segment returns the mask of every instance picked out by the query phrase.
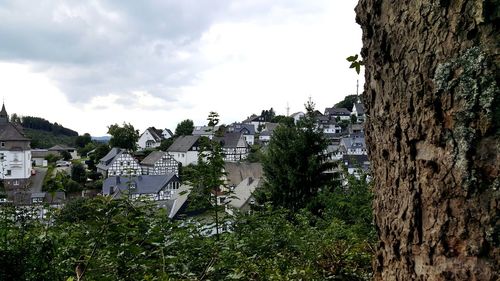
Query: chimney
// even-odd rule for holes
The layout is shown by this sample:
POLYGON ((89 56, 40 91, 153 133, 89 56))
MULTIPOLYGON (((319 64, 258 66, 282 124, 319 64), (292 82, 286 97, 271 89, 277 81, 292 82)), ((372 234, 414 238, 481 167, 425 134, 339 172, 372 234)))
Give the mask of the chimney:
POLYGON ((249 177, 248 180, 248 185, 251 185, 252 184, 254 180, 253 177, 249 177))
POLYGON ((116 176, 116 183, 118 186, 121 182, 120 176, 116 176))

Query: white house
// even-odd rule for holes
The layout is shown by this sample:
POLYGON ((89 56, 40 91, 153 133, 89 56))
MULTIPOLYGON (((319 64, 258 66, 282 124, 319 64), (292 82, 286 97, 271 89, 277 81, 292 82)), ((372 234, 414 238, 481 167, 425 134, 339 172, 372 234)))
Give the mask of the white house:
POLYGON ((292 117, 294 119, 294 123, 297 124, 297 122, 305 116, 305 113, 303 112, 295 112, 297 113, 293 113, 293 114, 289 116, 292 117))
POLYGON ((365 142, 365 138, 360 134, 352 134, 347 137, 343 137, 340 141, 339 150, 344 155, 367 155, 367 151, 365 142))
POLYGON ((352 112, 351 114, 356 116, 357 118, 357 122, 360 123, 364 122, 366 116, 365 114, 364 105, 361 103, 354 103, 353 105, 352 112))
POLYGON ((173 137, 174 135, 170 129, 165 129, 162 131, 162 135, 164 139, 169 139, 173 137))
POLYGON ((173 156, 168 154, 167 152, 159 151, 154 151, 141 161, 142 173, 144 175, 163 175, 172 173, 178 175, 179 163, 175 160, 173 156))
POLYGON ((173 144, 167 149, 168 154, 172 156, 176 161, 181 163, 184 167, 190 164, 196 164, 198 159, 198 154, 199 146, 198 141, 201 136, 188 135, 190 136, 181 136, 175 140, 173 144))
POLYGON ((0 114, 0 177, 3 181, 6 188, 19 188, 26 187, 31 176, 32 164, 32 158, 30 145, 30 141, 24 134, 21 127, 9 122, 9 118, 4 106, 3 104, 0 114))
POLYGON ((104 177, 119 176, 128 176, 141 175, 142 171, 140 166, 136 159, 131 156, 126 150, 119 148, 112 148, 110 152, 105 156, 101 158, 97 166, 97 172, 101 173, 104 177))
POLYGON ((164 138, 163 135, 164 131, 160 130, 157 130, 157 129, 153 127, 149 127, 141 134, 138 140, 137 145, 142 150, 150 148, 155 148, 160 146, 161 142, 164 138))

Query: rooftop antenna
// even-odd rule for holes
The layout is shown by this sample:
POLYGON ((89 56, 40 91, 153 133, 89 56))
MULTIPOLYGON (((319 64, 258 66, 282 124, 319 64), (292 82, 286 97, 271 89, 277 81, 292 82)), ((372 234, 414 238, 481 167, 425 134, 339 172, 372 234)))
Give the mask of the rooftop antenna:
POLYGON ((357 79, 356 89, 357 103, 361 103, 360 97, 359 94, 359 79, 357 79))
POLYGON ((287 103, 287 107, 286 108, 287 112, 287 116, 291 115, 289 113, 290 109, 288 101, 287 103))

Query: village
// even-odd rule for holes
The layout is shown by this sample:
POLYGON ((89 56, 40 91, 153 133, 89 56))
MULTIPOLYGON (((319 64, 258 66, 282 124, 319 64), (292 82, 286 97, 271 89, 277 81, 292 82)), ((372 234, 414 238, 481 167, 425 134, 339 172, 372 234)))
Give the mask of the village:
MULTIPOLYGON (((111 147, 104 156, 91 163, 88 159, 96 150, 89 151, 83 156, 78 154, 76 148, 63 145, 57 145, 47 149, 31 148, 30 139, 23 134, 23 127, 10 121, 4 104, 0 114, 0 134, 1 176, 5 191, 1 203, 11 203, 21 206, 47 206, 60 207, 69 201, 81 197, 108 196, 115 198, 126 196, 132 199, 147 199, 157 203, 160 208, 166 209, 169 218, 177 218, 184 213, 188 204, 191 187, 188 182, 183 181, 179 171, 198 163, 200 149, 200 139, 205 138, 215 141, 221 145, 224 163, 224 187, 220 192, 218 200, 228 214, 239 212, 248 212, 255 201, 252 194, 263 184, 263 171, 258 156, 266 147, 272 139, 274 130, 279 127, 284 118, 275 118, 273 110, 263 111, 261 115, 254 114, 244 120, 227 125, 211 126, 193 126, 190 134, 176 135, 169 129, 147 128, 139 135, 135 151, 118 147, 111 147), (93 187, 75 191, 61 183, 61 189, 54 188, 55 183, 65 177, 74 178, 78 167, 84 167, 83 178, 84 185, 93 187), (166 149, 162 143, 170 144, 166 149)), ((328 107, 322 112, 315 110, 314 116, 317 129, 321 131, 329 144, 325 152, 330 162, 338 163, 335 168, 327 172, 332 173, 341 180, 345 177, 343 171, 358 178, 363 175, 367 175, 369 166, 363 128, 366 117, 363 105, 358 98, 352 104, 352 108, 338 107, 328 107)), ((305 112, 297 112, 285 117, 291 122, 298 123, 304 116, 305 112)), ((45 212, 40 208, 41 216, 45 212)))

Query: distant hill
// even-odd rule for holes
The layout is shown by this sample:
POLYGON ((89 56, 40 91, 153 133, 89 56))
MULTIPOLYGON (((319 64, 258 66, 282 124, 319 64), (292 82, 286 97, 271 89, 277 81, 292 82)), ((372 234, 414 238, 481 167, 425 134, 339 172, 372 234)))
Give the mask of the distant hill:
POLYGON ((23 128, 25 135, 31 139, 31 148, 49 148, 58 144, 63 144, 69 146, 74 146, 76 137, 78 136, 78 132, 65 127, 56 122, 54 123, 39 117, 27 116, 19 117, 14 113, 10 121, 20 124, 23 128))
POLYGON ((91 138, 92 140, 97 142, 108 143, 111 137, 109 136, 103 136, 95 137, 97 136, 92 136, 91 138))

